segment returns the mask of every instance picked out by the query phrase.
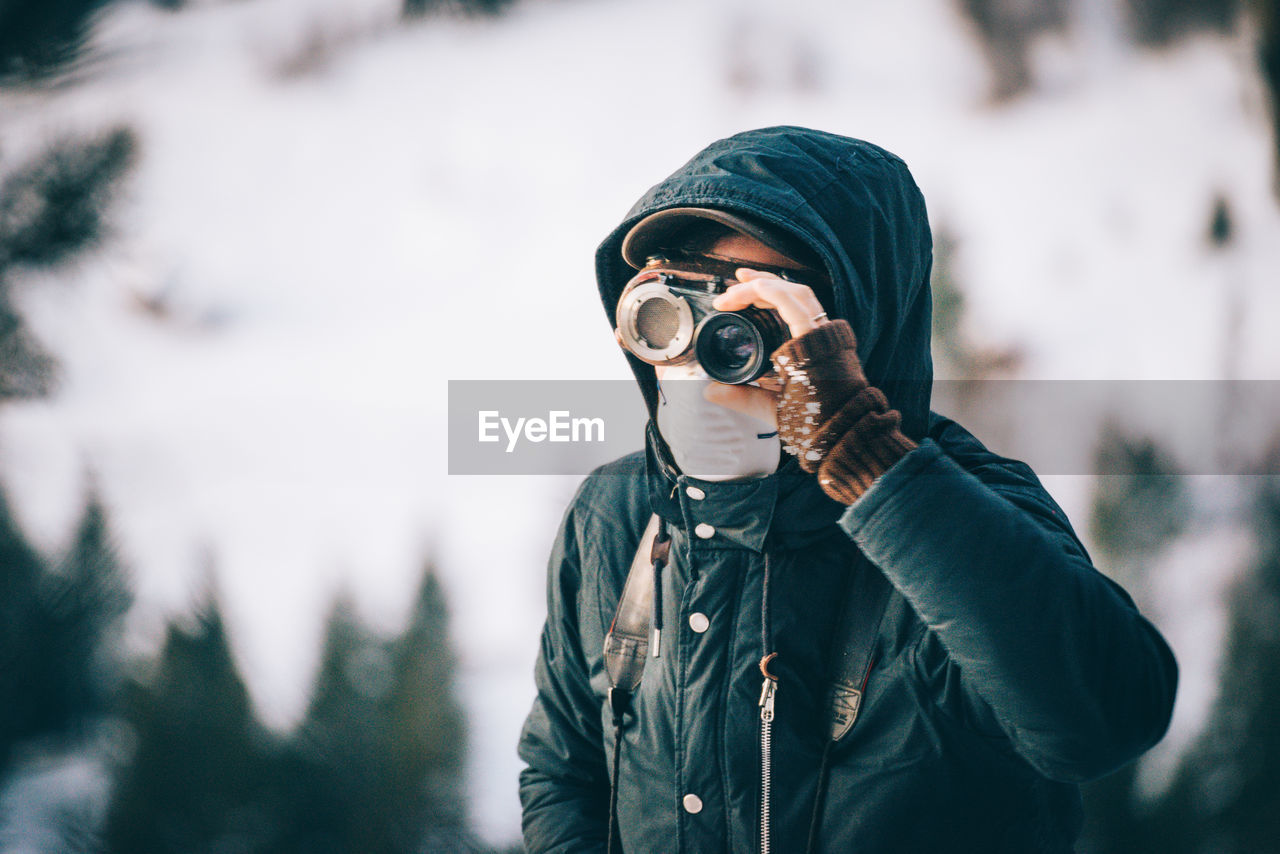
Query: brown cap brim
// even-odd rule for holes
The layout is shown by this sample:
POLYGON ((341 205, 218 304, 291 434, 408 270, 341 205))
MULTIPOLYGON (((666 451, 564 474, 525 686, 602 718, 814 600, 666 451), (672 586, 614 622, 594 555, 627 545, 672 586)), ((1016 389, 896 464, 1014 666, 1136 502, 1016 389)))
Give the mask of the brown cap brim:
POLYGON ((629 231, 622 242, 621 253, 627 263, 637 269, 644 267, 650 257, 676 248, 681 234, 694 226, 711 221, 725 226, 733 231, 755 239, 796 262, 798 269, 821 270, 813 252, 799 240, 774 228, 769 228, 738 215, 720 209, 696 207, 677 207, 656 212, 644 218, 629 231))

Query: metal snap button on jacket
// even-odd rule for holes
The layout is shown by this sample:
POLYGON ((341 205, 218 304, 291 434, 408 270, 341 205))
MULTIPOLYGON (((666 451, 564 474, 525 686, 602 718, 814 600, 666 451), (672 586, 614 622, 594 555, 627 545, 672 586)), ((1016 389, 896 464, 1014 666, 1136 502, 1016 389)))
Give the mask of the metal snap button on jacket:
POLYGON ((688 497, 694 500, 701 500, 705 498, 706 494, 702 489, 694 486, 688 486, 686 489, 686 493, 688 497))
POLYGON ((702 811, 703 805, 702 800, 695 794, 685 794, 682 800, 683 808, 690 814, 697 814, 702 811))
POLYGON ((700 612, 696 612, 691 614, 688 621, 691 628, 695 633, 704 633, 709 627, 709 618, 704 614, 700 612))
POLYGON ((715 532, 715 528, 707 523, 700 523, 695 527, 694 532, 698 538, 708 539, 714 536, 715 532))

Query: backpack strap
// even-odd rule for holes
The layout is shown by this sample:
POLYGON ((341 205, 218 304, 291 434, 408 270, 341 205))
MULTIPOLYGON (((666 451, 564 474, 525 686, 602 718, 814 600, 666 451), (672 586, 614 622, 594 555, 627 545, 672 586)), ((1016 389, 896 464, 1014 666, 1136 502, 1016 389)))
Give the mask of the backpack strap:
POLYGON ((856 721, 871 668, 874 663, 873 650, 892 590, 890 583, 878 569, 868 564, 855 570, 845 596, 835 641, 828 704, 829 735, 833 742, 838 742, 850 731, 856 721))
POLYGON ((660 520, 655 513, 650 518, 641 538, 622 592, 612 624, 605 638, 604 649, 605 666, 613 689, 620 689, 630 696, 639 687, 648 653, 655 589, 655 562, 665 561, 670 540, 664 537, 659 542, 660 520))

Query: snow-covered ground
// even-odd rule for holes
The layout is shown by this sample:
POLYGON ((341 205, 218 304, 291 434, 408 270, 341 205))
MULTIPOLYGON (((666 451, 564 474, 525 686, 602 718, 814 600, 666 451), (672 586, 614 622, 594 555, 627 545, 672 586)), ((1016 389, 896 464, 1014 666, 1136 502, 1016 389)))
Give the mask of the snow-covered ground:
MULTIPOLYGON (((183 610, 212 562, 241 664, 264 718, 283 729, 303 712, 326 609, 338 584, 353 591, 370 622, 389 630, 400 626, 424 558, 436 559, 452 604, 464 696, 472 714, 473 812, 484 837, 502 843, 518 835, 515 739, 530 697, 545 555, 573 478, 447 476, 444 393, 448 379, 627 378, 593 291, 593 248, 639 194, 712 139, 755 125, 798 123, 871 139, 906 157, 928 199, 934 224, 959 240, 954 272, 969 301, 964 330, 977 346, 1021 348, 1023 377, 1042 379, 1220 379, 1232 343, 1238 378, 1280 380, 1279 212, 1271 196, 1266 101, 1255 73, 1249 35, 1195 39, 1162 56, 1128 49, 1098 13, 1036 46, 1037 93, 994 109, 985 99, 987 72, 976 43, 948 0, 741 2, 726 0, 524 0, 498 21, 434 19, 398 27, 396 0, 261 0, 203 4, 174 15, 141 3, 112 8, 94 32, 109 59, 81 86, 37 93, 0 92, 0 169, 10 169, 52 136, 128 123, 139 131, 142 155, 107 246, 69 271, 20 281, 22 306, 37 335, 62 362, 64 384, 53 400, 5 407, 0 418, 0 474, 33 538, 50 551, 65 544, 90 477, 104 495, 139 590, 130 643, 148 649, 166 618, 183 610), (1217 253, 1205 241, 1215 193, 1231 204, 1236 240, 1217 253), (1233 299, 1247 308, 1235 332, 1228 317, 1233 299), (139 306, 161 300, 163 318, 139 306)), ((1184 664, 1178 735, 1185 744, 1212 695, 1214 659, 1169 608, 1166 627, 1184 664)), ((1193 544, 1179 551, 1171 601, 1205 602, 1238 561, 1193 544)), ((1079 528, 1087 523, 1089 478, 1062 474, 1045 480, 1079 528)), ((1210 609, 1193 630, 1221 631, 1210 609)), ((1240 551, 1230 532, 1210 541, 1240 551)))

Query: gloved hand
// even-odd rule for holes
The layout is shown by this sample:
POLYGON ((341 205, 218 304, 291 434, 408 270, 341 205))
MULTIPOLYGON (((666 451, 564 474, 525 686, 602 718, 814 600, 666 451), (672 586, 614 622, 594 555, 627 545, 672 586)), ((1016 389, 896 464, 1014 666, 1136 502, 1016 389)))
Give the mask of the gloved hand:
POLYGON ((846 320, 827 321, 784 343, 772 356, 774 367, 784 384, 777 406, 777 423, 784 450, 797 456, 803 469, 818 475, 820 485, 833 499, 850 505, 896 461, 917 445, 900 431, 901 414, 891 408, 883 393, 868 382, 856 354, 856 338, 846 320))

